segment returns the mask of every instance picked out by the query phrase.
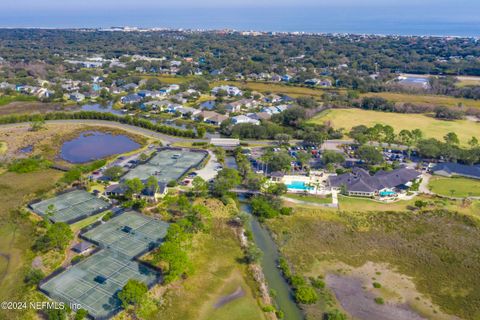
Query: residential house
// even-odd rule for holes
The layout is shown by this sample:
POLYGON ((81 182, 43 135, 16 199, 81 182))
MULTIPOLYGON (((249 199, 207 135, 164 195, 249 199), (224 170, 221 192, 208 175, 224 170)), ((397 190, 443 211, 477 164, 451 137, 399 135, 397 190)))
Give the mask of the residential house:
MULTIPOLYGON (((158 186, 154 188, 150 187, 151 186, 146 186, 147 180, 142 181, 145 186, 141 193, 137 196, 140 198, 145 199, 149 201, 156 201, 160 198, 167 194, 167 185, 163 182, 158 182, 158 186)), ((128 191, 128 187, 122 183, 111 185, 105 189, 105 195, 109 196, 120 197, 125 196, 128 191)))
POLYGON ((11 90, 15 90, 16 88, 17 87, 13 84, 10 84, 6 82, 2 82, 1 84, 0 82, 0 90, 7 90, 7 89, 11 90))
POLYGON ((276 106, 277 110, 279 110, 279 112, 283 112, 292 107, 291 105, 280 105, 276 106))
POLYGON ((225 108, 226 112, 231 113, 236 113, 241 111, 242 104, 237 101, 229 103, 225 106, 225 108))
POLYGON ((216 112, 212 111, 203 111, 196 115, 197 120, 202 118, 204 122, 215 125, 219 125, 224 121, 228 119, 228 116, 220 114, 216 112))
POLYGON ((208 100, 210 101, 206 101, 200 104, 200 108, 206 110, 211 110, 215 109, 216 105, 216 102, 213 100, 208 100))
POLYGON ((72 93, 69 95, 69 99, 76 102, 80 102, 84 100, 85 100, 85 95, 78 92, 74 92, 76 93, 72 93))
POLYGON ((431 170, 433 174, 448 177, 460 176, 463 177, 475 179, 480 179, 480 165, 466 165, 455 163, 440 163, 435 165, 431 170))
POLYGON ((143 98, 150 97, 152 97, 152 91, 146 90, 142 90, 140 91, 136 94, 143 98))
POLYGON ((128 188, 126 185, 122 184, 114 184, 110 185, 105 189, 104 194, 107 196, 117 197, 121 197, 125 195, 128 190, 128 188))
MULTIPOLYGON (((265 112, 260 112, 255 114, 255 118, 258 120, 267 120, 271 119, 272 115, 272 114, 265 112)), ((253 116, 252 117, 253 119, 253 116)))
POLYGON ((140 95, 136 94, 130 94, 121 98, 121 102, 124 104, 129 104, 138 103, 142 101, 143 99, 140 95))
POLYGON ((195 116, 201 112, 200 110, 191 107, 187 107, 181 106, 175 109, 175 112, 179 112, 183 115, 181 116, 185 116, 189 114, 192 116, 195 116))
POLYGON ((261 124, 260 123, 260 121, 249 117, 244 115, 240 115, 231 118, 231 121, 234 125, 239 124, 247 123, 257 125, 261 124))
POLYGON ((48 98, 54 94, 56 92, 47 89, 45 88, 40 88, 32 94, 40 98, 48 98))
POLYGON ((282 95, 281 98, 281 102, 285 103, 290 104, 295 102, 295 99, 287 95, 282 95))
POLYGON ((284 75, 281 77, 281 81, 286 82, 290 82, 291 78, 292 77, 288 75, 284 75))
POLYGON ((137 84, 133 83, 129 83, 129 84, 124 85, 120 88, 125 92, 137 90, 139 86, 137 84))
POLYGON ((262 110, 260 111, 267 113, 271 115, 280 113, 280 112, 277 107, 273 106, 269 106, 271 107, 266 107, 262 108, 262 110))
POLYGON ((213 88, 211 92, 215 95, 217 95, 220 91, 224 91, 230 96, 238 96, 242 95, 242 91, 238 88, 234 86, 224 85, 225 86, 221 86, 213 88))
POLYGON ((320 81, 319 85, 322 87, 332 87, 332 81, 328 79, 324 79, 320 81))
POLYGON ((271 76, 270 80, 274 82, 278 82, 282 81, 282 77, 276 74, 275 74, 271 76))
MULTIPOLYGON (((146 199, 147 201, 154 202, 158 201, 158 199, 163 198, 167 193, 168 189, 166 183, 162 182, 158 182, 158 185, 153 187, 147 186, 143 189, 140 195, 140 198, 146 199)), ((143 182, 146 183, 146 181, 143 182)))
POLYGON ((372 176, 366 170, 357 167, 353 169, 351 173, 342 174, 337 176, 333 175, 328 178, 328 182, 331 188, 335 190, 343 190, 350 196, 370 197, 381 196, 388 196, 396 194, 398 190, 404 189, 411 186, 412 182, 416 181, 421 177, 421 173, 415 170, 406 168, 399 168, 389 172, 381 171, 372 176))
POLYGON ((315 86, 318 85, 321 81, 321 80, 316 78, 312 78, 314 79, 309 79, 304 82, 307 85, 315 86))
POLYGON ((164 111, 171 103, 170 101, 166 100, 162 100, 160 101, 151 101, 143 103, 144 107, 147 108, 154 110, 160 111, 164 111))
POLYGON ((174 113, 178 110, 177 109, 182 107, 182 105, 173 103, 171 103, 167 106, 166 111, 170 113, 174 113))

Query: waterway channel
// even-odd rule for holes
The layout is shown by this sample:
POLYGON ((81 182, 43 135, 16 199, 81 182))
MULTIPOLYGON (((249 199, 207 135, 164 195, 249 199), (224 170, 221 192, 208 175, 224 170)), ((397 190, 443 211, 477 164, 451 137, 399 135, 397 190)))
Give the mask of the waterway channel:
MULTIPOLYGON (((251 213, 251 206, 244 198, 240 198, 241 202, 240 209, 245 212, 251 215, 250 226, 253 235, 253 239, 258 248, 262 251, 261 265, 268 287, 275 293, 273 298, 277 306, 284 314, 284 319, 291 320, 300 320, 304 319, 303 313, 295 302, 292 289, 286 281, 278 267, 278 262, 280 257, 278 249, 269 232, 251 213)), ((225 163, 226 167, 237 169, 236 160, 231 156, 226 156, 225 163)))

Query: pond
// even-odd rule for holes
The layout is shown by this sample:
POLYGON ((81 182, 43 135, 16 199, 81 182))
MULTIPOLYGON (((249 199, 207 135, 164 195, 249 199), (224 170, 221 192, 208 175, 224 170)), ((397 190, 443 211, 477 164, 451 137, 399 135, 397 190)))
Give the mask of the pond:
POLYGON ((129 152, 139 148, 141 145, 134 141, 127 136, 123 135, 114 135, 110 133, 97 132, 87 131, 89 132, 84 132, 78 137, 72 140, 65 142, 62 146, 60 155, 62 159, 71 163, 84 163, 104 158, 113 155, 129 152))
POLYGON ((111 103, 107 105, 95 104, 88 104, 81 106, 81 110, 84 111, 93 111, 98 112, 111 113, 117 115, 123 115, 123 112, 119 110, 113 109, 113 108, 111 103))
POLYGON ((29 146, 24 147, 19 150, 20 153, 31 153, 33 150, 33 145, 29 145, 29 146))

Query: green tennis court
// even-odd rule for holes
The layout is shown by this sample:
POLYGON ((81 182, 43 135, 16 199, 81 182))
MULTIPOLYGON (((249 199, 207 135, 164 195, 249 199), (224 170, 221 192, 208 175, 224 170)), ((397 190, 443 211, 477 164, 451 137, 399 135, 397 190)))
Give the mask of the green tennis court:
POLYGON ((138 178, 142 180, 146 180, 151 176, 155 176, 159 182, 163 182, 167 183, 173 180, 177 180, 193 167, 195 167, 208 155, 204 152, 198 152, 179 150, 166 149, 160 151, 151 159, 145 164, 139 165, 128 172, 123 178, 126 179, 138 178))
POLYGON ((148 287, 160 281, 160 274, 155 270, 135 260, 135 257, 155 248, 159 245, 166 234, 168 227, 167 223, 148 217, 136 212, 131 211, 124 213, 85 233, 82 237, 98 245, 103 249, 40 285, 40 289, 52 299, 70 304, 77 304, 88 311, 91 316, 96 319, 106 319, 114 315, 122 307, 117 295, 130 278, 144 282, 148 287))
POLYGON ((76 190, 64 193, 52 198, 36 203, 30 205, 30 208, 36 213, 42 216, 49 215, 50 220, 54 222, 62 222, 71 223, 82 220, 87 217, 104 211, 110 208, 110 204, 94 195, 83 190, 76 190))
POLYGON ((39 288, 53 299, 69 304, 75 303, 80 305, 80 307, 88 311, 90 315, 96 319, 102 319, 110 317, 121 308, 121 304, 116 295, 123 287, 129 279, 135 279, 143 282, 149 286, 155 284, 159 279, 159 275, 156 271, 116 253, 110 250, 102 250, 48 281, 39 288))
POLYGON ((132 258, 157 246, 161 240, 165 237, 168 227, 167 223, 151 218, 136 212, 130 211, 112 219, 107 223, 101 225, 83 234, 84 238, 105 248, 114 250, 132 258))

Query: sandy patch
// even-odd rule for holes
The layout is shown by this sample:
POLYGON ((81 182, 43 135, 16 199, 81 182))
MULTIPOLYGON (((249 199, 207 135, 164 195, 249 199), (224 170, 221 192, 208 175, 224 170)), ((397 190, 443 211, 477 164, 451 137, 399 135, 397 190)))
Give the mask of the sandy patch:
POLYGON ((429 298, 418 292, 411 278, 396 271, 387 264, 368 262, 362 266, 355 268, 342 263, 324 263, 318 264, 313 275, 323 274, 327 285, 335 295, 338 302, 343 309, 355 319, 366 320, 412 320, 431 319, 448 320, 460 318, 441 312, 439 307, 433 304, 429 298), (377 296, 384 299, 385 303, 381 305, 373 301, 377 296), (379 288, 374 288, 374 283, 379 284, 379 288))

